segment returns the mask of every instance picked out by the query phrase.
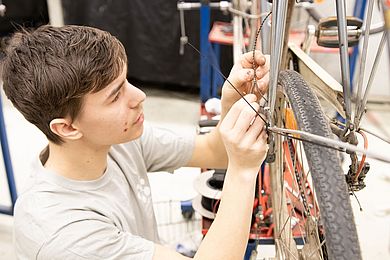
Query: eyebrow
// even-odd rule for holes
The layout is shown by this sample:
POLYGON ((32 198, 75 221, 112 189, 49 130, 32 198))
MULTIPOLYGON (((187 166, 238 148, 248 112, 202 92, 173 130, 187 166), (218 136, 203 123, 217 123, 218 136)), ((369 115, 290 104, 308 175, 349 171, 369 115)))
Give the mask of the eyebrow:
POLYGON ((118 85, 120 86, 118 86, 111 91, 106 100, 108 100, 112 98, 116 93, 118 93, 123 86, 126 80, 126 78, 118 85))

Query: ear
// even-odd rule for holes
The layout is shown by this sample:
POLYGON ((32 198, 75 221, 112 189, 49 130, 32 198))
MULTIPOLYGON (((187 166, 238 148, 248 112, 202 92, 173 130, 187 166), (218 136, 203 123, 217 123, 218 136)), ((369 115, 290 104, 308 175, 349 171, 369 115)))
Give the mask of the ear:
POLYGON ((73 126, 70 119, 62 118, 54 118, 50 123, 50 128, 52 132, 56 134, 62 138, 70 140, 75 140, 80 139, 83 135, 78 129, 73 126))

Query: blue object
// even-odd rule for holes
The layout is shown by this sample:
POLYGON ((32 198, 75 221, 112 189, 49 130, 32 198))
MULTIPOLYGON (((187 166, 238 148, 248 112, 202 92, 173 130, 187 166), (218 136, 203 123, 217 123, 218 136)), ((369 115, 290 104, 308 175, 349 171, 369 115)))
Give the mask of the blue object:
POLYGON ((9 149, 6 131, 4 118, 3 109, 1 98, 1 95, 0 97, 0 138, 4 164, 6 172, 7 179, 11 200, 11 206, 1 206, 0 204, 0 213, 2 214, 13 215, 13 211, 14 207, 17 197, 17 192, 14 177, 12 164, 9 149))
POLYGON ((181 201, 181 210, 182 216, 186 219, 191 219, 194 213, 194 210, 192 206, 192 200, 189 200, 185 201, 181 201))
POLYGON ((200 51, 201 55, 200 60, 200 95, 202 104, 212 97, 218 97, 218 92, 217 94, 218 87, 222 86, 224 80, 220 73, 219 69, 220 67, 219 63, 220 55, 220 44, 211 44, 209 40, 210 24, 210 6, 208 0, 201 1, 200 14, 200 51))
POLYGON ((247 246, 246 251, 244 256, 244 260, 250 260, 251 255, 254 250, 256 250, 256 241, 254 240, 249 240, 247 246))
POLYGON ((211 81, 210 83, 211 75, 211 68, 210 64, 208 60, 210 49, 209 45, 210 45, 208 38, 210 27, 210 7, 208 1, 201 1, 200 14, 200 50, 201 54, 200 61, 200 91, 201 101, 204 102, 209 98, 211 89, 211 81))
POLYGON ((212 69, 212 76, 213 74, 212 80, 212 84, 211 97, 218 97, 218 92, 217 94, 218 87, 222 86, 224 82, 224 80, 220 73, 220 66, 219 62, 220 56, 220 45, 216 43, 215 43, 213 44, 212 45, 212 55, 214 67, 212 69))

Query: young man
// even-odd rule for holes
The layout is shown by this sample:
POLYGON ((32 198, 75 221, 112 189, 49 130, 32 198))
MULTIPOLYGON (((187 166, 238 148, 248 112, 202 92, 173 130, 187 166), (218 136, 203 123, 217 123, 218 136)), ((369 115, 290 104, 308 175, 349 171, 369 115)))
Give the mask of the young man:
MULTIPOLYGON (((18 198, 14 214, 16 251, 19 259, 186 259, 179 254, 158 244, 158 237, 147 176, 147 172, 164 170, 169 171, 182 166, 191 166, 228 169, 219 210, 213 225, 204 239, 195 257, 199 259, 242 259, 248 238, 257 173, 266 153, 266 134, 263 128, 264 124, 251 108, 239 96, 229 84, 224 85, 222 99, 222 123, 210 134, 189 139, 145 125, 142 104, 146 97, 142 91, 129 83, 126 78, 127 58, 122 44, 109 33, 94 28, 70 25, 62 27, 43 26, 32 32, 17 33, 11 40, 2 64, 2 77, 6 95, 27 120, 34 124, 47 136, 49 144, 36 161, 29 175, 30 185, 18 198)), ((247 92, 253 81, 252 53, 247 53, 232 70, 228 79, 242 92, 247 92)), ((256 52, 258 86, 266 91, 268 66, 264 56, 256 52)), ((254 108, 258 109, 255 95, 251 94, 245 97, 254 108)))

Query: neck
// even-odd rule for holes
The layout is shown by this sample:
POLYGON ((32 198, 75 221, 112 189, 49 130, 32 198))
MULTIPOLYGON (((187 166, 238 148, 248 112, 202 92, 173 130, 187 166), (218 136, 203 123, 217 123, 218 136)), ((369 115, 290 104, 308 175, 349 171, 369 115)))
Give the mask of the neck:
POLYGON ((99 147, 99 148, 78 144, 80 143, 66 143, 59 145, 53 143, 49 143, 49 153, 47 161, 43 163, 45 168, 51 170, 64 177, 75 180, 84 180, 84 181, 97 179, 102 176, 107 166, 107 157, 110 146, 99 147))

